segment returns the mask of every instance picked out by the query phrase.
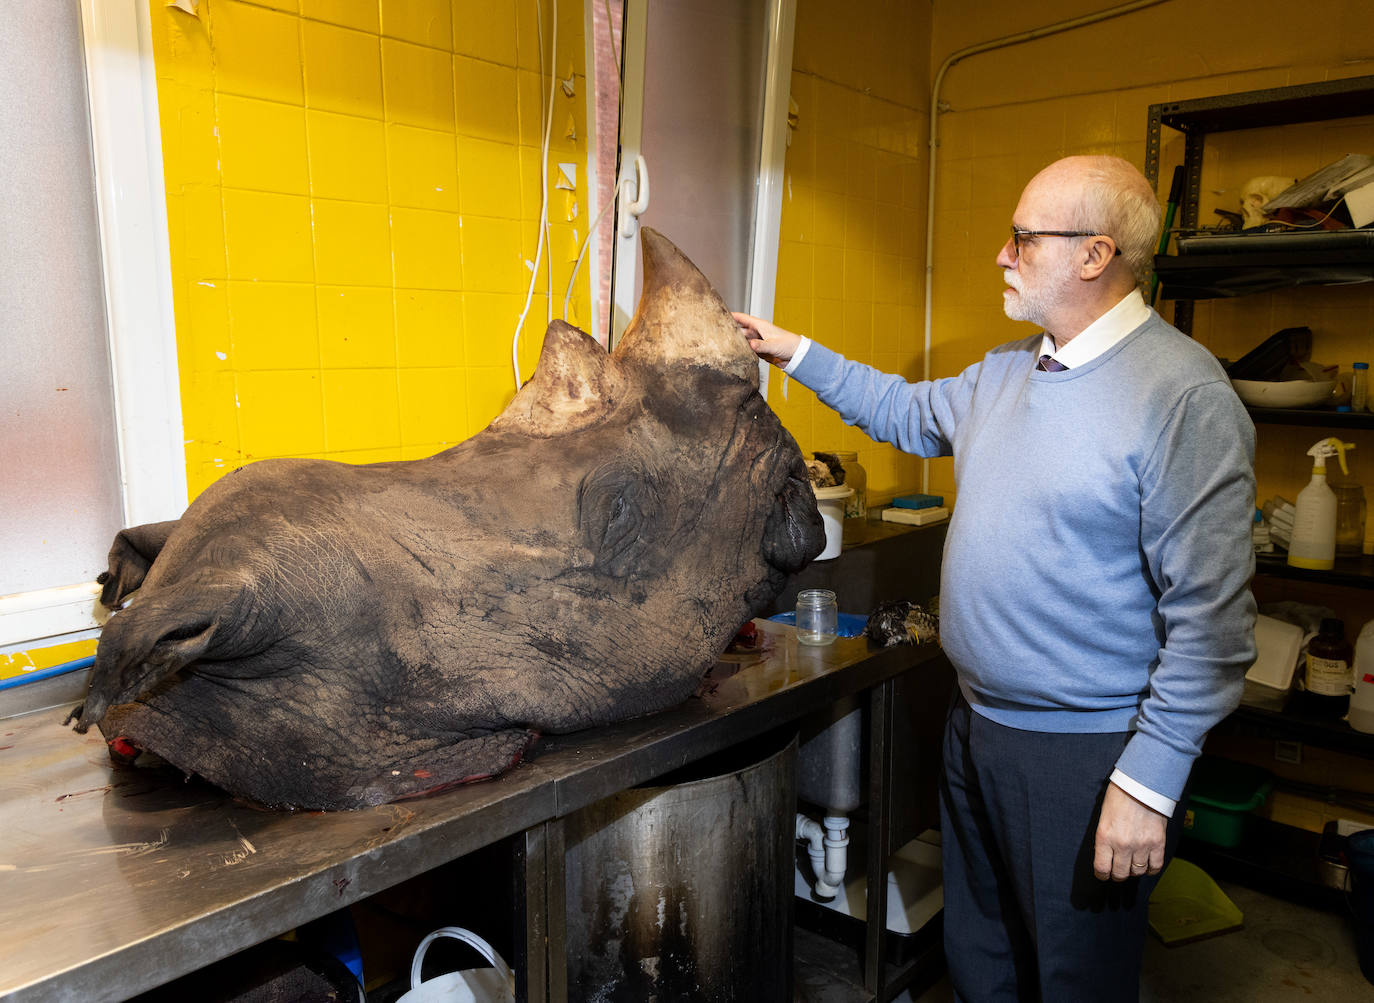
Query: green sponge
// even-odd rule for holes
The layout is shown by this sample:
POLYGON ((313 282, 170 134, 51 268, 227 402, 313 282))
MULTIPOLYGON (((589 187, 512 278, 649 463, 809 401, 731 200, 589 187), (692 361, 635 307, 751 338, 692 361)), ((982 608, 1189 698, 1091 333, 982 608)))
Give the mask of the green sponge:
POLYGON ((892 506, 897 508, 912 509, 919 509, 937 507, 943 505, 943 497, 920 493, 897 497, 892 500, 892 506))

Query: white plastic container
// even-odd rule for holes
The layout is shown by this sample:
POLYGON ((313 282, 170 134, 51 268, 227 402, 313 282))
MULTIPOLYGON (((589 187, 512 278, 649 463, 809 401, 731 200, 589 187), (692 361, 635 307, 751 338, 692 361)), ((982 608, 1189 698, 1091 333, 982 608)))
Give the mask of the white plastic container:
POLYGON ((846 501, 854 492, 852 488, 843 485, 828 487, 816 487, 813 483, 812 488, 816 496, 824 526, 826 542, 824 549, 816 560, 829 560, 839 556, 842 548, 843 526, 846 501))
POLYGON ((1315 458, 1311 480, 1298 496, 1294 523, 1287 561, 1288 565, 1311 570, 1326 570, 1334 567, 1336 531, 1337 502, 1335 494, 1327 483, 1325 463, 1327 457, 1338 455, 1343 472, 1349 473, 1345 461, 1345 450, 1354 447, 1335 438, 1327 438, 1316 443, 1307 453, 1315 458))
POLYGON ((1370 620, 1361 630, 1355 645, 1354 668, 1354 689, 1349 706, 1348 721, 1353 729, 1367 733, 1374 733, 1374 620, 1370 620))

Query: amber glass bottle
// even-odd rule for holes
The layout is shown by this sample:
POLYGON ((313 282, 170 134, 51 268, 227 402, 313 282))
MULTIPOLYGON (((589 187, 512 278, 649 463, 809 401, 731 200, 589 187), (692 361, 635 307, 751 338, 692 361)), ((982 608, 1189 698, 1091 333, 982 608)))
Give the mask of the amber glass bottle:
POLYGON ((1332 618, 1322 619, 1318 635, 1309 642, 1304 674, 1305 691, 1300 696, 1298 706, 1302 713, 1322 718, 1341 718, 1348 712, 1352 677, 1353 649, 1345 638, 1343 621, 1332 618))

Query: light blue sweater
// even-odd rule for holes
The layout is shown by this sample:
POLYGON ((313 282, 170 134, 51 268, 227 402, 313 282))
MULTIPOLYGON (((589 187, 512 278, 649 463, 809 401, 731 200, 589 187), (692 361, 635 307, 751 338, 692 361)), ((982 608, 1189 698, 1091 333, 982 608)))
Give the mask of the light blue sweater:
POLYGON ((911 454, 954 457, 958 496, 945 546, 940 602, 942 643, 974 710, 1006 726, 1033 731, 1093 733, 1135 731, 1116 766, 1129 778, 1177 800, 1208 730, 1238 705, 1246 669, 1253 661, 1254 602, 1248 587, 1254 565, 1250 533, 1254 502, 1254 428, 1215 358, 1152 311, 1150 319, 1094 360, 1059 374, 1034 370, 1041 335, 1000 346, 958 376, 914 384, 842 358, 814 342, 793 375, 849 422, 911 454))

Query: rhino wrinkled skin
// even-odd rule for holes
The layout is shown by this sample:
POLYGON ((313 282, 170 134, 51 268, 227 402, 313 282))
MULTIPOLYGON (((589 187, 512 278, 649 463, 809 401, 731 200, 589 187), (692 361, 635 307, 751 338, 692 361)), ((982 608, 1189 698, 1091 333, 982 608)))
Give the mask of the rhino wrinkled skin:
POLYGON ((661 710, 687 699, 743 622, 766 608, 786 581, 823 548, 823 528, 799 448, 758 393, 757 361, 722 302, 701 273, 665 237, 643 230, 644 292, 636 315, 613 353, 562 321, 549 327, 536 373, 492 425, 466 442, 426 459, 357 466, 322 460, 263 460, 216 481, 177 521, 127 529, 114 539, 100 601, 116 611, 104 629, 77 731, 97 725, 108 740, 122 739, 245 799, 265 806, 340 809, 379 804, 498 774, 513 765, 540 733, 568 732, 661 710))

